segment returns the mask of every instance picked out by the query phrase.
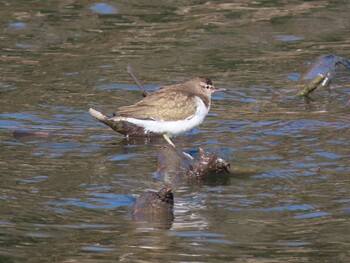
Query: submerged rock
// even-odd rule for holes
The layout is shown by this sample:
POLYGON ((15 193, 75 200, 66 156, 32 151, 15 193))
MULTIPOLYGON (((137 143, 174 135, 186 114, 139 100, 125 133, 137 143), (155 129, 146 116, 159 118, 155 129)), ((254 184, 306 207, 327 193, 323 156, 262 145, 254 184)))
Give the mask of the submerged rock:
POLYGON ((132 218, 136 221, 159 222, 172 222, 174 216, 173 212, 174 200, 173 194, 171 188, 164 187, 160 191, 156 192, 147 192, 138 197, 137 199, 130 209, 130 214, 132 218))
POLYGON ((333 72, 341 66, 341 65, 345 67, 345 69, 350 70, 350 61, 349 59, 333 55, 334 54, 325 54, 327 55, 322 55, 317 57, 315 60, 302 76, 301 75, 300 80, 304 80, 311 79, 315 78, 318 74, 323 74, 321 75, 326 76, 328 73, 332 75, 333 72))
POLYGON ((331 54, 323 55, 316 58, 314 62, 310 66, 304 74, 299 78, 299 82, 302 83, 308 82, 297 91, 297 96, 303 96, 308 99, 307 102, 309 102, 309 94, 318 88, 330 88, 330 85, 335 72, 341 66, 345 67, 345 69, 350 70, 350 60, 342 57, 337 56, 331 54))
POLYGON ((227 180, 230 170, 230 164, 223 159, 218 157, 216 153, 206 152, 203 149, 199 148, 199 155, 195 158, 170 145, 164 145, 158 152, 158 168, 157 172, 160 178, 166 183, 172 185, 187 183, 199 183, 211 178, 209 176, 216 174, 223 180, 227 180))

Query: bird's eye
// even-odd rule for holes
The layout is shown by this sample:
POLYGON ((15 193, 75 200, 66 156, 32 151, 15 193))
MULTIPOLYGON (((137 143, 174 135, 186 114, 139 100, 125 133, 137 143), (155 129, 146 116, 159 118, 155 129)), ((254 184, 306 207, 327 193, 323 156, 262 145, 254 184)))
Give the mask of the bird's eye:
POLYGON ((211 89, 211 86, 210 85, 206 85, 205 88, 207 89, 211 89))

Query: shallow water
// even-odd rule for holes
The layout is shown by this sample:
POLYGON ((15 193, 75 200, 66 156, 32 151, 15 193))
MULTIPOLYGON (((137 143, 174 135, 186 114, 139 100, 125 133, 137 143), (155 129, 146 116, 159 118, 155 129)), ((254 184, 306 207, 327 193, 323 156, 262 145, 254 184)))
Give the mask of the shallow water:
POLYGON ((1 239, 0 262, 149 262, 348 262, 349 255, 350 179, 350 108, 346 105, 350 97, 349 72, 341 70, 335 74, 332 91, 318 90, 311 94, 313 101, 309 104, 294 96, 298 86, 297 78, 318 55, 330 53, 349 58, 350 37, 350 4, 346 1, 257 1, 250 3, 244 1, 224 2, 130 1, 81 3, 77 1, 18 1, 1 2, 0 81, 1 194, 0 223, 1 239), (210 113, 201 126, 173 140, 177 146, 195 155, 199 146, 209 151, 219 151, 221 156, 234 164, 258 167, 262 172, 232 175, 226 182, 181 187, 175 191, 175 219, 169 226, 130 221, 126 212, 137 196, 150 189, 157 190, 161 184, 155 180, 157 150, 164 144, 164 140, 124 139, 88 115, 87 108, 92 107, 107 113, 140 99, 140 93, 124 69, 127 63, 132 64, 149 90, 161 85, 183 81, 198 75, 208 75, 217 86, 227 88, 228 92, 215 94, 210 113), (38 133, 28 137, 28 131, 38 133))

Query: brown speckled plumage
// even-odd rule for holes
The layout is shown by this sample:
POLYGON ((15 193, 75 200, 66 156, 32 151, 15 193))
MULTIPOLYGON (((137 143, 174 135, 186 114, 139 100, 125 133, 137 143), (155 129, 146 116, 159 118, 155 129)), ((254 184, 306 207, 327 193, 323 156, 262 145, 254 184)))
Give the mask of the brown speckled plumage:
POLYGON ((206 107, 210 107, 211 91, 206 89, 206 85, 212 86, 212 82, 209 78, 203 77, 198 77, 184 83, 166 86, 162 87, 156 91, 150 94, 142 100, 133 105, 121 107, 119 109, 114 115, 124 117, 130 117, 140 119, 165 120, 172 121, 185 119, 195 114, 197 105, 196 104, 195 97, 197 96, 202 99, 206 107))

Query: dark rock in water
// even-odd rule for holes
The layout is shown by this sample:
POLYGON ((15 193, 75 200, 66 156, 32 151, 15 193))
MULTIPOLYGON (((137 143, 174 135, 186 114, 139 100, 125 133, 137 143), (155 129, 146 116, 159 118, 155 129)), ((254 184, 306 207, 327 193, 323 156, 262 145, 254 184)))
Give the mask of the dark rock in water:
POLYGON ((201 148, 199 148, 199 155, 197 159, 197 162, 194 162, 193 166, 197 169, 199 175, 206 175, 204 174, 208 172, 211 173, 229 173, 230 171, 230 164, 223 159, 219 157, 218 157, 217 153, 213 152, 206 152, 201 148))
POLYGON ((330 85, 333 78, 336 70, 340 69, 340 65, 346 68, 344 69, 350 70, 350 60, 342 57, 337 56, 330 54, 322 55, 316 58, 315 60, 304 74, 299 78, 299 82, 303 83, 303 87, 299 88, 296 95, 304 97, 306 103, 310 102, 309 94, 318 88, 326 88, 330 91, 330 85))
POLYGON ((315 60, 308 69, 300 78, 300 80, 304 80, 311 79, 315 78, 318 74, 323 74, 321 75, 326 76, 328 72, 329 73, 331 74, 342 65, 348 70, 350 70, 350 60, 342 57, 336 56, 332 54, 325 54, 327 55, 322 55, 316 58, 315 60))
POLYGON ((98 120, 111 128, 115 131, 127 137, 146 137, 151 138, 156 137, 160 137, 163 135, 159 134, 145 131, 145 129, 134 124, 125 121, 121 121, 121 120, 116 121, 115 117, 109 117, 93 109, 89 110, 90 115, 91 115, 98 120))
POLYGON ((160 190, 161 191, 155 192, 148 192, 143 194, 139 197, 137 199, 130 209, 130 214, 132 218, 136 221, 159 222, 164 223, 173 221, 174 217, 173 211, 174 201, 172 190, 173 189, 165 187, 160 190))
POLYGON ((199 155, 195 158, 170 145, 165 145, 158 151, 158 168, 157 172, 160 178, 166 183, 171 185, 175 185, 187 183, 201 183, 208 179, 215 174, 223 180, 228 179, 228 176, 230 168, 230 164, 221 158, 215 153, 205 152, 203 149, 199 148, 199 155))

